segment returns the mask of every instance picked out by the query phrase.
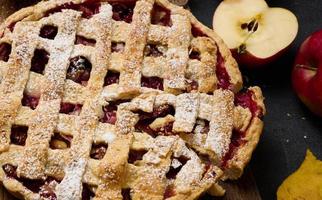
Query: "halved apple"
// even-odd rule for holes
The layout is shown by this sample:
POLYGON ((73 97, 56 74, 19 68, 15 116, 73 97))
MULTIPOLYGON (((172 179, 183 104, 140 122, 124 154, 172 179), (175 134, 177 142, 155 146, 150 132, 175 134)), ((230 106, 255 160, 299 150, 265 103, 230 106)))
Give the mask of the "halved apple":
POLYGON ((266 65, 278 58, 284 51, 292 43, 296 36, 298 31, 298 22, 296 16, 288 10, 281 8, 270 8, 264 0, 223 0, 215 11, 213 21, 213 28, 225 42, 231 50, 238 63, 249 68, 252 68, 266 65))

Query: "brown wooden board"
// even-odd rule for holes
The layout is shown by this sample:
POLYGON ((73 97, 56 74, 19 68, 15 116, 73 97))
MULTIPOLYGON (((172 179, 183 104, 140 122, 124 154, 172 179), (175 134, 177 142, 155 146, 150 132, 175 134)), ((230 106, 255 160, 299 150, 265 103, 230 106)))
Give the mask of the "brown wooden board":
MULTIPOLYGON (((200 199, 229 200, 261 200, 261 198, 258 190, 252 173, 250 169, 251 168, 247 168, 242 178, 237 181, 233 181, 227 182, 221 184, 226 190, 226 196, 218 198, 207 195, 200 199)), ((0 21, 1 23, 4 19, 15 11, 26 6, 34 4, 38 0, 29 0, 25 1, 21 0, 0 0, 0 21)), ((11 195, 0 185, 0 200, 13 200, 17 199, 11 195)))

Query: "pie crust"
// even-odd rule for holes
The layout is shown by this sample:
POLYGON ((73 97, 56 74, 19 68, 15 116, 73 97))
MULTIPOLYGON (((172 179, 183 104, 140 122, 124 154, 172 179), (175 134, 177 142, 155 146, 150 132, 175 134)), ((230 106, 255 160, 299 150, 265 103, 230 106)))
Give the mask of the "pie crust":
POLYGON ((240 177, 258 142, 263 126, 261 119, 265 113, 261 90, 257 86, 242 91, 242 80, 240 71, 229 50, 215 33, 201 24, 190 12, 165 0, 142 0, 136 1, 112 0, 108 2, 76 0, 49 0, 21 10, 12 15, 0 27, 0 40, 0 180, 9 191, 21 199, 128 199, 196 199, 208 190, 213 194, 219 179, 236 179, 240 177))

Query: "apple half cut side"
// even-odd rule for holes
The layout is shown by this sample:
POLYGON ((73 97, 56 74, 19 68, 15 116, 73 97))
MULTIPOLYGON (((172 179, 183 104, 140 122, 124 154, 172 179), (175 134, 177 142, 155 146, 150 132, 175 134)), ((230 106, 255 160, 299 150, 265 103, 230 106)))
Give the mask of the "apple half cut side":
POLYGON ((244 65, 249 68, 254 68, 268 64, 277 59, 290 45, 294 40, 298 31, 298 22, 296 16, 288 10, 281 8, 270 8, 264 0, 226 0, 221 2, 214 13, 213 24, 213 28, 225 42, 232 52, 239 64, 244 65))

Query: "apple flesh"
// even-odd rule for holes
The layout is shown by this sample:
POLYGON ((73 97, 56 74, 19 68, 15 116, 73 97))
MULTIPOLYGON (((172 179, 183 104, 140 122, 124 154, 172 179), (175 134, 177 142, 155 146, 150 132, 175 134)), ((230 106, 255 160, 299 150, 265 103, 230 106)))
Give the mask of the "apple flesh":
POLYGON ((298 31, 298 23, 297 19, 293 13, 283 8, 270 8, 264 0, 225 0, 220 3, 214 14, 213 23, 213 27, 217 34, 221 37, 231 50, 233 55, 240 64, 250 68, 254 68, 266 65, 276 60, 280 56, 281 56, 294 40, 298 31))
POLYGON ((304 41, 300 48, 296 58, 292 74, 292 79, 293 87, 295 91, 304 104, 314 113, 322 117, 322 30, 313 34, 304 41))

